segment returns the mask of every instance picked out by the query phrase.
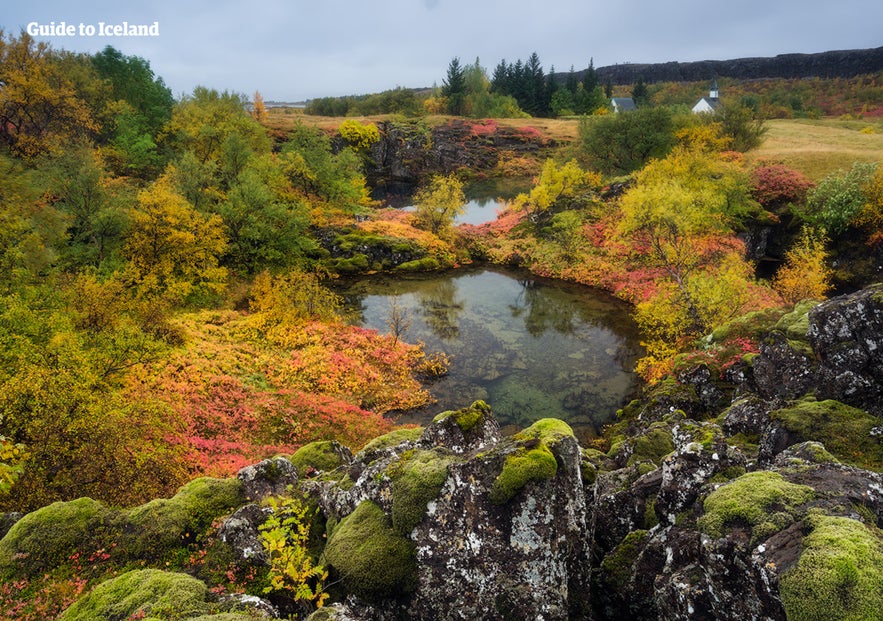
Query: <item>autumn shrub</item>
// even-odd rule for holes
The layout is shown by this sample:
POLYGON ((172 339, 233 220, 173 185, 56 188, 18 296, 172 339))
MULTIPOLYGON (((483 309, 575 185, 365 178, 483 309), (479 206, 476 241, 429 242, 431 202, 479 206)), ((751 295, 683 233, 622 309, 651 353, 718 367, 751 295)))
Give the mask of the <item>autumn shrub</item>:
POLYGON ((374 123, 363 124, 353 119, 347 119, 340 124, 338 131, 343 138, 352 146, 358 149, 367 149, 374 143, 380 141, 380 132, 374 123))
POLYGON ((773 207, 790 203, 804 203, 807 193, 815 184, 801 172, 790 168, 780 163, 771 163, 758 166, 750 172, 752 197, 765 207, 773 207))

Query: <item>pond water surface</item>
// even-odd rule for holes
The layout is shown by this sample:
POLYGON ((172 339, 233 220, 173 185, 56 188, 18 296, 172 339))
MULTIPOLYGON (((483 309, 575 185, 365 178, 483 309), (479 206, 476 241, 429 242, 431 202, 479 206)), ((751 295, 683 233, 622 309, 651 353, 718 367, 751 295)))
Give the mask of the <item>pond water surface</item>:
POLYGON ((582 439, 593 437, 637 391, 640 382, 631 370, 641 353, 636 329, 630 318, 628 306, 599 290, 535 277, 525 272, 493 268, 475 268, 408 277, 387 275, 349 280, 339 289, 357 324, 389 334, 393 307, 405 318, 399 325, 402 340, 425 343, 427 352, 443 352, 452 358, 449 374, 428 385, 438 402, 425 411, 404 415, 398 422, 428 423, 436 412, 467 406, 476 399, 486 400, 503 426, 524 427, 543 417, 556 417, 568 421, 582 439))

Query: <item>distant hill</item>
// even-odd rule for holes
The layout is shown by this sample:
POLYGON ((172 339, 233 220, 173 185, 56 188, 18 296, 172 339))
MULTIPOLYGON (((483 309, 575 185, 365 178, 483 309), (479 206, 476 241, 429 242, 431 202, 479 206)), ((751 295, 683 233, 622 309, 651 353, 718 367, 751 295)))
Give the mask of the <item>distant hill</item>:
MULTIPOLYGON (((846 78, 883 71, 883 47, 868 49, 846 50, 806 54, 793 53, 767 57, 742 58, 729 60, 709 60, 690 62, 672 62, 649 64, 628 63, 596 68, 602 83, 609 81, 614 85, 634 84, 640 76, 646 83, 663 82, 700 81, 720 77, 748 80, 767 78, 846 78)), ((568 73, 555 73, 556 80, 564 82, 568 73)), ((584 70, 578 73, 581 79, 584 70)))

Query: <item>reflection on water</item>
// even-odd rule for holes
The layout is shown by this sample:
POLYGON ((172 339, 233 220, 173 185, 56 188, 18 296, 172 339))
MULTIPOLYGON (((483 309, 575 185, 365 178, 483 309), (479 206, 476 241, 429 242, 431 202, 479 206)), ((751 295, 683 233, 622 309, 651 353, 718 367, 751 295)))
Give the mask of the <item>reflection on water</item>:
MULTIPOLYGON (((467 200, 462 213, 455 218, 455 224, 468 224, 477 225, 493 221, 497 216, 497 212, 501 209, 519 193, 529 191, 532 186, 532 179, 515 177, 517 178, 496 178, 474 181, 468 184, 464 189, 467 200)), ((415 186, 377 188, 372 193, 372 197, 383 202, 388 206, 410 211, 414 209, 413 194, 416 190, 415 186)))
POLYGON ((425 424, 439 411, 463 407, 477 399, 488 400, 501 424, 525 427, 537 419, 550 416, 565 419, 585 438, 596 434, 634 394, 640 384, 631 370, 640 353, 636 329, 629 316, 627 306, 600 291, 538 278, 523 272, 495 269, 475 269, 412 277, 374 277, 348 281, 341 290, 356 323, 388 334, 392 312, 405 316, 398 324, 402 340, 425 343, 427 351, 441 351, 453 358, 449 374, 429 386, 438 403, 425 412, 409 414, 399 421, 425 424))

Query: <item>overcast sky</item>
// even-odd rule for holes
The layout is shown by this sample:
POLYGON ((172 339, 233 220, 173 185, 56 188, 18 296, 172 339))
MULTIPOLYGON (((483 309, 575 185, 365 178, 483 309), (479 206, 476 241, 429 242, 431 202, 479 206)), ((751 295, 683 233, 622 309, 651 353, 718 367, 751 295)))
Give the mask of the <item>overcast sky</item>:
POLYGON ((878 0, 742 0, 735 2, 700 0, 533 0, 374 0, 161 0, 157 1, 87 0, 8 0, 0 14, 0 27, 15 35, 33 21, 45 25, 64 21, 78 28, 74 37, 41 37, 57 48, 94 53, 109 44, 126 54, 145 57, 177 97, 199 85, 250 94, 259 89, 265 100, 296 101, 315 97, 377 92, 398 86, 419 87, 442 83, 448 63, 454 55, 471 64, 477 56, 490 73, 500 60, 515 61, 537 51, 546 72, 554 65, 556 71, 585 68, 592 57, 596 67, 620 63, 714 60, 883 46, 883 3, 878 0), (80 36, 79 25, 119 24, 126 21, 132 24, 159 24, 158 37, 80 36))

